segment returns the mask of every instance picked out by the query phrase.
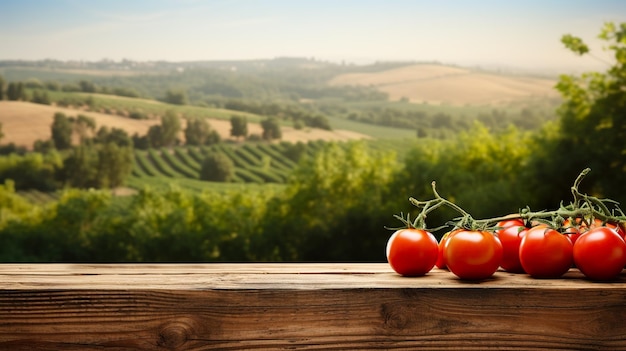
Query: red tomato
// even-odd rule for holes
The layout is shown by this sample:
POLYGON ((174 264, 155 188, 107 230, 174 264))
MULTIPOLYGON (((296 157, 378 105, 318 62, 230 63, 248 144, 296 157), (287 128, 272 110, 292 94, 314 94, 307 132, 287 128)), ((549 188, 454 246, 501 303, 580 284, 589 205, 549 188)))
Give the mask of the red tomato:
POLYGON ((460 278, 466 280, 479 280, 486 279, 492 276, 498 268, 502 260, 502 246, 499 239, 489 232, 485 231, 461 230, 449 236, 445 245, 444 252, 446 256, 448 270, 460 278))
POLYGON ((539 225, 528 230, 522 239, 519 250, 519 256, 522 267, 531 276, 537 278, 557 278, 561 276, 569 270, 573 263, 573 246, 571 241, 564 235, 555 230, 543 225, 539 225))
POLYGON ((608 227, 596 227, 580 235, 573 248, 573 255, 575 264, 586 277, 593 280, 609 280, 614 279, 621 273, 623 268, 626 264, 626 243, 616 230, 608 227))
POLYGON ((563 224, 564 232, 569 237, 574 245, 580 235, 591 229, 598 227, 606 226, 616 230, 619 235, 624 239, 626 239, 626 232, 623 226, 618 224, 610 223, 603 224, 602 220, 595 218, 593 222, 589 227, 584 223, 581 223, 581 218, 576 218, 576 226, 572 225, 569 219, 566 219, 563 224))
POLYGON ((512 219, 499 222, 497 226, 502 228, 495 232, 501 242, 503 249, 503 257, 501 267, 508 272, 517 273, 525 273, 519 258, 519 248, 521 241, 527 230, 522 219, 512 219))
POLYGON ((438 247, 438 257, 437 261, 435 265, 440 269, 447 269, 446 256, 444 248, 446 243, 449 236, 454 234, 456 232, 460 231, 460 229, 456 229, 443 235, 443 236, 440 241, 438 247))
POLYGON ((406 276, 422 276, 429 272, 434 266, 438 257, 438 244, 433 234, 421 229, 408 228, 399 230, 394 233, 387 242, 386 251, 387 259, 392 268, 399 274, 406 276))

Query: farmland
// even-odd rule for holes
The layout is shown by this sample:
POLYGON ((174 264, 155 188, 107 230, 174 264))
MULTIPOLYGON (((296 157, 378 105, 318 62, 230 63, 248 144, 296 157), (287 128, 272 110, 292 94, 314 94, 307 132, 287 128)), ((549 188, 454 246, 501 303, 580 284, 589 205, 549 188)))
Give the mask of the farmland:
POLYGON ((554 79, 524 76, 506 75, 489 72, 485 72, 458 67, 427 64, 417 64, 378 72, 356 73, 350 73, 339 75, 329 81, 330 86, 373 86, 389 95, 390 100, 395 101, 405 98, 414 103, 425 103, 435 105, 447 104, 459 106, 465 106, 490 105, 495 106, 516 101, 534 99, 553 98, 559 96, 553 88, 556 83, 554 79))
MULTIPOLYGON (((62 112, 69 116, 75 116, 79 114, 94 118, 98 126, 116 127, 126 130, 129 135, 136 133, 145 135, 150 127, 159 123, 158 118, 140 119, 134 119, 121 115, 107 113, 107 107, 95 108, 98 112, 66 107, 43 105, 20 101, 0 101, 0 121, 5 131, 9 131, 3 139, 3 143, 11 143, 30 148, 36 140, 49 140, 51 135, 50 127, 53 116, 56 112, 62 112)), ((145 111, 155 115, 162 114, 169 108, 184 116, 206 118, 213 129, 217 131, 223 139, 229 139, 231 126, 228 120, 230 115, 237 115, 236 111, 194 107, 179 107, 154 101, 105 96, 95 98, 96 103, 105 106, 115 106, 122 111, 145 111)), ((283 136, 282 140, 294 142, 300 141, 325 140, 342 141, 369 138, 366 134, 343 129, 328 131, 316 129, 302 129, 298 130, 288 126, 282 127, 283 136)), ((253 122, 261 120, 260 116, 249 114, 243 114, 249 118, 248 129, 251 134, 260 134, 262 130, 260 124, 253 122)), ((181 132, 179 138, 184 141, 184 137, 181 132)), ((373 135, 376 131, 369 130, 373 135)))
MULTIPOLYGON (((209 152, 224 154, 235 165, 233 183, 246 184, 283 184, 288 181, 290 173, 295 169, 302 158, 313 156, 325 146, 327 142, 319 140, 305 143, 294 144, 289 142, 273 143, 255 143, 235 144, 223 143, 218 145, 197 147, 183 146, 168 148, 141 150, 135 150, 135 164, 129 184, 134 187, 140 187, 146 184, 162 185, 171 181, 176 181, 183 188, 197 189, 206 187, 208 183, 199 180, 203 160, 209 152)), ((410 140, 394 139, 382 139, 375 141, 368 141, 366 144, 369 151, 395 151, 399 157, 403 155, 407 147, 412 144, 410 140)))

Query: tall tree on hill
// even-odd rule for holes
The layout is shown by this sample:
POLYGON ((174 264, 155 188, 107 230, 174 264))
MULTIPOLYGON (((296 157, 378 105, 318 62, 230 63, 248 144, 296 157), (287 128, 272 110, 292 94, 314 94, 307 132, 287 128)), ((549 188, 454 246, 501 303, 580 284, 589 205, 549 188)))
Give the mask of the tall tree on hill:
POLYGON ((168 110, 162 118, 161 120, 162 134, 162 141, 164 146, 169 146, 174 145, 177 141, 177 137, 181 129, 181 122, 179 118, 174 111, 168 110))
POLYGON ((263 130, 262 135, 263 139, 267 140, 282 139, 282 133, 278 119, 272 117, 262 121, 261 124, 263 130))
POLYGON ((246 137, 248 133, 247 123, 247 119, 248 118, 237 115, 233 115, 230 119, 231 124, 231 128, 230 135, 236 138, 242 137, 246 137))
POLYGON ((179 132, 181 131, 181 124, 180 119, 173 110, 168 110, 165 115, 161 119, 161 124, 152 126, 148 130, 147 138, 151 147, 173 146, 178 141, 177 137, 179 132))
POLYGON ((121 147, 112 141, 99 146, 98 151, 98 157, 97 174, 99 187, 112 188, 122 185, 125 179, 129 176, 132 171, 134 160, 134 154, 131 147, 121 147))
POLYGON ((55 146, 58 150, 62 150, 67 149, 71 147, 72 135, 73 129, 71 120, 62 112, 55 113, 53 122, 51 127, 52 137, 55 146))
POLYGON ((200 118, 187 119, 187 126, 185 130, 185 140, 188 145, 203 145, 212 144, 218 142, 220 138, 218 133, 212 130, 210 124, 204 118, 200 118))

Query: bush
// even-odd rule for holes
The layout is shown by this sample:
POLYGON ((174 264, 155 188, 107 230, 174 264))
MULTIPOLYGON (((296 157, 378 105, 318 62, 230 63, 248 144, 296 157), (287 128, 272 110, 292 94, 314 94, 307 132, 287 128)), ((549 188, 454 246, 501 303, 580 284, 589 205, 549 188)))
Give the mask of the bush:
POLYGON ((225 182, 231 181, 234 175, 234 164, 227 156, 222 153, 212 152, 207 155, 202 163, 200 174, 200 179, 208 181, 225 182))

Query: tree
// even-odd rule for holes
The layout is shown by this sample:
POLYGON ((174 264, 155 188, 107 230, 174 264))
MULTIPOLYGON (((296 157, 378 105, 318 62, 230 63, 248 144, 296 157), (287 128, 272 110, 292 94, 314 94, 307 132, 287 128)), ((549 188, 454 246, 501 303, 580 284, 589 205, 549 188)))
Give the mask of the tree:
POLYGON ((112 141, 107 143, 94 145, 81 145, 74 148, 64 162, 64 178, 65 182, 73 187, 84 188, 112 188, 123 184, 124 181, 132 170, 134 157, 133 151, 131 147, 121 147, 112 141))
POLYGON ((181 123, 179 118, 174 111, 168 110, 165 114, 161 119, 161 132, 162 144, 165 146, 169 146, 173 145, 177 142, 177 138, 178 134, 181 130, 181 123))
MULTIPOLYGON (((133 147, 136 149, 146 150, 150 148, 151 144, 151 142, 148 136, 149 135, 144 135, 140 136, 138 133, 134 133, 131 138, 133 147)), ((160 126, 156 126, 159 127, 160 129, 160 126)), ((148 134, 150 131, 149 129, 148 134)))
POLYGON ((157 148, 163 146, 162 127, 161 125, 154 125, 149 128, 147 135, 146 135, 149 147, 153 147, 157 148))
POLYGON ((389 222, 390 204, 396 204, 388 199, 392 194, 389 187, 398 166, 396 154, 389 152, 371 151, 364 142, 354 142, 349 144, 328 143, 312 157, 302 161, 292 174, 292 180, 287 186, 280 201, 271 201, 265 218, 263 236, 258 239, 259 247, 253 248, 255 252, 271 251, 266 257, 272 254, 277 255, 274 259, 291 260, 372 260, 384 259, 384 246, 388 236, 380 236, 380 230, 373 228, 382 228, 389 222), (292 235, 293 228, 298 228, 298 235, 292 235))
POLYGON ((10 100, 14 101, 23 100, 25 96, 25 94, 22 82, 12 82, 8 84, 7 93, 7 99, 10 100))
POLYGON ((91 93, 95 93, 96 91, 96 87, 94 83, 89 81, 81 80, 79 83, 80 90, 83 92, 91 93))
POLYGON ((4 134, 2 130, 2 123, 0 123, 0 142, 4 136, 4 134))
POLYGON ((268 140, 278 139, 282 138, 282 134, 280 126, 278 119, 272 117, 262 121, 261 124, 263 131, 262 135, 263 139, 268 140))
POLYGON ((165 97, 164 101, 171 104, 180 105, 184 105, 188 104, 188 100, 186 92, 185 92, 181 90, 168 90, 165 97))
POLYGON ((86 145, 79 145, 81 146, 74 147, 68 157, 63 161, 63 178, 66 183, 73 187, 82 188, 97 188, 98 186, 97 174, 98 156, 95 149, 86 145))
POLYGON ((5 82, 2 76, 0 74, 0 101, 4 99, 4 88, 5 82))
POLYGON ((51 102, 48 94, 46 91, 37 89, 33 91, 33 95, 31 101, 34 103, 49 105, 51 104, 51 102))
POLYGON ((172 146, 178 142, 178 135, 181 130, 181 124, 180 119, 173 110, 168 110, 165 115, 161 119, 161 125, 154 125, 149 128, 147 135, 147 139, 149 142, 150 147, 155 147, 172 146))
POLYGON ((107 142, 99 146, 98 151, 97 171, 98 187, 111 188, 117 187, 123 184, 125 179, 129 176, 132 171, 134 160, 134 154, 131 147, 120 147, 114 142, 107 142))
POLYGON ((80 139, 80 143, 82 144, 86 143, 89 138, 89 134, 95 133, 96 125, 95 120, 91 117, 83 115, 79 115, 75 118, 69 118, 72 123, 73 130, 77 133, 80 139))
POLYGON ((231 125, 231 130, 230 134, 236 138, 241 137, 246 137, 248 133, 247 123, 247 119, 248 118, 237 115, 233 115, 230 119, 231 125))
POLYGON ((223 182, 227 182, 231 181, 234 175, 234 164, 225 154, 217 152, 213 152, 208 154, 202 162, 200 174, 200 179, 208 181, 223 182))
POLYGON ((133 142, 131 138, 125 130, 118 128, 114 127, 111 129, 103 125, 98 131, 95 136, 94 141, 99 144, 114 143, 120 147, 133 147, 133 142))
POLYGON ((64 113, 58 112, 55 113, 53 122, 51 127, 52 137, 56 149, 61 150, 67 149, 71 147, 72 139, 72 133, 73 129, 71 121, 64 113))
POLYGON ((192 119, 187 119, 187 126, 185 130, 185 136, 186 144, 191 145, 204 145, 209 137, 211 132, 211 128, 209 123, 203 118, 194 118, 192 119))
POLYGON ((33 151, 45 154, 49 153, 55 150, 54 144, 52 140, 43 140, 37 139, 33 144, 33 151))
MULTIPOLYGON (((626 172, 626 150, 624 146, 626 135, 626 22, 618 26, 613 23, 606 23, 601 31, 599 38, 606 42, 605 49, 611 52, 615 62, 608 64, 606 72, 589 72, 578 75, 561 75, 557 87, 563 98, 563 102, 557 111, 559 115, 557 130, 545 132, 548 137, 540 145, 542 149, 534 161, 533 167, 541 172, 536 178, 544 180, 538 186, 537 194, 549 193, 555 198, 567 199, 569 190, 561 184, 571 184, 576 175, 587 166, 593 170, 585 179, 581 190, 602 197, 610 197, 622 203, 626 200, 626 184, 623 180, 626 172), (563 189, 558 193, 553 189, 563 189)), ((563 36, 561 40, 564 45, 575 54, 595 57, 586 44, 579 38, 568 34, 563 36)))

